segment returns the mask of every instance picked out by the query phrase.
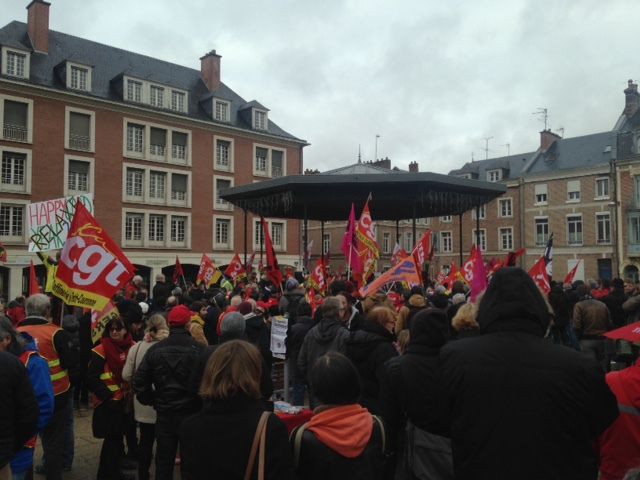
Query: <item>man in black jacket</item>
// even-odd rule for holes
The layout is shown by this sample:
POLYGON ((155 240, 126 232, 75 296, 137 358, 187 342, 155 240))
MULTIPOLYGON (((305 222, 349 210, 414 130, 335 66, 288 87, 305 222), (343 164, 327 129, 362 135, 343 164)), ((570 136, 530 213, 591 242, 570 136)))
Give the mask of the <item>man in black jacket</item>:
POLYGON ((157 412, 156 433, 156 479, 161 480, 169 480, 173 478, 174 459, 177 451, 179 437, 180 425, 185 418, 197 412, 200 407, 198 393, 188 381, 195 367, 203 347, 191 337, 185 326, 193 313, 184 305, 178 305, 169 311, 168 320, 171 335, 150 348, 146 354, 133 379, 133 388, 141 404, 154 406, 157 412))
POLYGON ((152 290, 152 299, 151 312, 160 312, 164 310, 166 302, 168 298, 171 294, 171 287, 165 283, 165 276, 162 274, 157 274, 156 277, 156 283, 152 290))
POLYGON ((596 360, 559 345, 555 345, 543 339, 550 320, 549 310, 538 288, 528 274, 520 268, 509 267, 498 270, 479 305, 478 314, 481 335, 447 344, 440 352, 445 399, 449 411, 455 475, 458 480, 499 478, 585 480, 596 479, 598 474, 598 460, 592 444, 618 415, 617 402, 605 383, 604 375, 596 360))
POLYGON ((9 463, 13 455, 23 447, 24 443, 36 433, 39 414, 39 408, 27 371, 18 358, 11 354, 4 352, 0 352, 0 480, 7 480, 11 478, 9 463))

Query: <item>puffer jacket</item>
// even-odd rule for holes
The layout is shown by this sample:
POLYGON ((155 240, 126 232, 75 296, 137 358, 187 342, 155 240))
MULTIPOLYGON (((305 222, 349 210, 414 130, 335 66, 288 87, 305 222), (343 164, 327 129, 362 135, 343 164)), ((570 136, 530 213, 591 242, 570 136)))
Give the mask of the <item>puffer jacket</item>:
POLYGON ((349 337, 349 333, 344 324, 337 319, 333 318, 324 318, 308 332, 303 341, 298 358, 298 365, 301 375, 308 379, 308 372, 318 358, 330 351, 336 351, 340 353, 346 353, 346 342, 349 337))
POLYGON ((420 311, 427 307, 425 297, 419 294, 412 294, 409 298, 405 306, 401 307, 398 313, 398 320, 396 326, 396 331, 398 332, 405 329, 410 329, 412 318, 420 311))
POLYGON ((374 414, 380 414, 379 398, 381 385, 385 370, 385 363, 392 358, 399 355, 394 345, 395 335, 387 330, 382 326, 367 319, 362 325, 362 329, 352 332, 347 342, 347 355, 357 368, 363 388, 360 404, 374 414))
POLYGON ((188 331, 183 328, 172 328, 168 338, 157 343, 148 350, 133 378, 133 389, 142 405, 153 405, 158 414, 167 413, 194 413, 199 409, 201 404, 197 392, 189 384, 190 375, 195 367, 201 352, 204 347, 192 338, 188 331))

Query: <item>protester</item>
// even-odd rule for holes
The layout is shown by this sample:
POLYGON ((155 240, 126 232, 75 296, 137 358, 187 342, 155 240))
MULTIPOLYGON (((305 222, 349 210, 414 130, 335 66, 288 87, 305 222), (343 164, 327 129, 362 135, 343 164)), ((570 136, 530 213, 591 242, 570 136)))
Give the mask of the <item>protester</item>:
POLYGON ((180 430, 181 460, 181 473, 184 480, 209 479, 213 477, 229 480, 255 478, 245 472, 248 468, 257 474, 258 468, 264 468, 264 479, 282 480, 293 479, 293 469, 291 456, 287 443, 287 429, 275 415, 265 412, 261 401, 260 382, 262 366, 261 356, 256 347, 243 340, 231 340, 219 346, 207 363, 200 390, 204 402, 203 411, 183 421, 180 430), (252 444, 259 449, 253 440, 261 435, 259 429, 264 425, 266 433, 263 449, 264 462, 257 462, 261 454, 256 451, 251 456, 252 444))
POLYGON ((285 291, 281 297, 279 303, 279 310, 288 320, 290 326, 296 323, 297 319, 297 312, 298 304, 304 299, 305 293, 304 288, 299 285, 298 281, 294 278, 289 278, 285 283, 285 291))
POLYGON ((330 352, 318 358, 310 372, 310 380, 311 388, 319 403, 311 420, 292 432, 291 440, 298 477, 305 480, 346 479, 383 479, 386 436, 383 422, 357 403, 361 392, 361 386, 356 368, 344 355, 336 352, 330 352))
POLYGON ((607 361, 605 354, 605 342, 602 334, 611 329, 612 325, 610 313, 605 304, 601 301, 593 298, 587 285, 580 285, 577 290, 579 300, 575 305, 573 311, 573 327, 580 344, 582 352, 596 359, 604 370, 608 370, 607 361))
POLYGON ((398 316, 398 320, 396 328, 396 331, 399 332, 406 329, 410 329, 412 318, 420 311, 426 308, 427 306, 425 298, 423 294, 422 287, 416 286, 410 290, 409 295, 404 306, 399 309, 398 316))
POLYGON ((26 319, 16 328, 20 332, 25 332, 35 339, 40 354, 48 363, 55 396, 55 406, 54 413, 50 421, 41 434, 43 450, 46 461, 44 467, 48 480, 61 480, 64 458, 65 436, 66 427, 73 413, 73 397, 71 396, 69 370, 75 368, 78 362, 78 355, 70 345, 68 333, 50 322, 50 300, 45 294, 35 294, 28 297, 25 303, 26 319))
POLYGON ((27 370, 19 359, 12 354, 0 350, 0 480, 10 480, 11 474, 9 462, 17 451, 22 449, 25 443, 36 434, 38 425, 39 407, 27 370))
POLYGON ((94 395, 94 409, 92 425, 94 437, 103 439, 96 479, 101 480, 131 479, 134 477, 122 473, 124 454, 123 437, 125 433, 125 405, 128 400, 123 381, 122 374, 128 352, 134 343, 121 318, 117 318, 107 324, 99 345, 94 348, 89 366, 87 379, 89 388, 94 395))
POLYGON ((201 352, 204 347, 193 339, 185 328, 191 317, 191 311, 184 305, 176 305, 168 314, 170 333, 169 337, 152 346, 147 352, 134 376, 133 387, 139 401, 144 405, 153 405, 157 413, 156 430, 156 479, 161 480, 173 479, 174 461, 178 447, 180 425, 184 419, 198 410, 200 406, 197 392, 190 388, 189 379, 201 352))
POLYGON ((374 307, 368 314, 360 329, 351 333, 350 337, 347 342, 346 354, 356 367, 363 389, 360 404, 374 414, 380 414, 379 400, 380 388, 385 369, 385 363, 399 354, 394 344, 396 339, 394 334, 396 323, 395 313, 387 307, 374 307))
POLYGON ((341 300, 343 310, 340 315, 345 327, 350 331, 355 331, 361 328, 365 319, 361 312, 355 307, 355 299, 349 292, 341 292, 335 297, 341 300))
POLYGON ((478 336, 479 332, 479 326, 476 320, 476 304, 463 303, 451 321, 451 326, 455 333, 455 338, 459 339, 478 336))
POLYGON ((298 304, 296 315, 296 324, 288 326, 288 333, 285 342, 290 375, 292 376, 292 396, 291 403, 294 405, 303 405, 304 403, 306 381, 298 366, 298 358, 305 336, 314 325, 311 307, 306 301, 302 300, 298 304))
POLYGON ((151 312, 163 311, 165 307, 166 302, 168 298, 171 294, 171 290, 170 286, 165 283, 165 277, 163 274, 159 274, 155 278, 156 282, 152 290, 152 295, 151 312))
MULTIPOLYGON (((149 469, 153 455, 153 447, 155 440, 156 411, 151 407, 143 405, 134 397, 134 416, 140 427, 140 436, 138 458, 138 480, 149 480, 149 469)), ((127 356, 122 375, 123 380, 131 382, 134 375, 148 351, 151 347, 169 336, 169 328, 164 317, 157 313, 149 318, 143 340, 132 346, 127 356)))
POLYGON ((507 267, 495 273, 479 305, 477 317, 481 335, 476 338, 450 343, 441 349, 442 373, 450 426, 456 479, 499 478, 585 480, 597 478, 598 464, 592 443, 618 416, 616 400, 604 381, 604 374, 595 360, 570 349, 555 345, 543 339, 549 323, 549 309, 538 288, 528 274, 520 268, 507 267))

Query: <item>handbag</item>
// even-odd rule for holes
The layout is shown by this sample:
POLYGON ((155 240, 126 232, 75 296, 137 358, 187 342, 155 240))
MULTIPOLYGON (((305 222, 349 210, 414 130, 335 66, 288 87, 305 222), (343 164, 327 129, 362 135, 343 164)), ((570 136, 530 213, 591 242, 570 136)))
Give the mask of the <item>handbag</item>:
POLYGON ((266 429, 267 421, 271 413, 264 411, 259 420, 253 440, 247 465, 244 476, 244 480, 251 480, 255 463, 256 453, 258 456, 258 471, 257 480, 264 480, 265 449, 266 435, 266 429))
POLYGON ((454 480, 452 452, 450 439, 445 437, 428 432, 417 427, 408 419, 406 430, 406 437, 404 461, 406 468, 413 476, 413 478, 423 480, 454 480))

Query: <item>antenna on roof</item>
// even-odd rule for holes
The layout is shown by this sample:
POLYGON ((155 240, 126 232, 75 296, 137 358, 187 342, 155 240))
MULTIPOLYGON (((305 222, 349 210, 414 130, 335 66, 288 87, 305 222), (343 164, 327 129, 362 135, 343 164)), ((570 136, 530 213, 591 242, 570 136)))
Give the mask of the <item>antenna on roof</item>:
POLYGON ((489 147, 488 148, 489 140, 495 138, 492 136, 488 137, 484 137, 483 139, 485 140, 485 160, 488 159, 489 147))
POLYGON ((507 156, 511 155, 510 154, 510 143, 507 143, 499 146, 503 146, 506 147, 507 151, 507 156))
POLYGON ((362 163, 361 160, 361 146, 359 143, 358 150, 358 164, 362 163))
POLYGON ((548 126, 548 109, 546 108, 539 107, 537 111, 532 113, 533 115, 537 115, 542 116, 542 120, 544 124, 544 130, 547 130, 548 126))
POLYGON ((474 160, 474 153, 472 150, 471 155, 471 161, 473 164, 474 160))
POLYGON ((564 137, 565 129, 564 127, 560 127, 556 130, 561 133, 560 134, 561 138, 563 138, 564 137))

